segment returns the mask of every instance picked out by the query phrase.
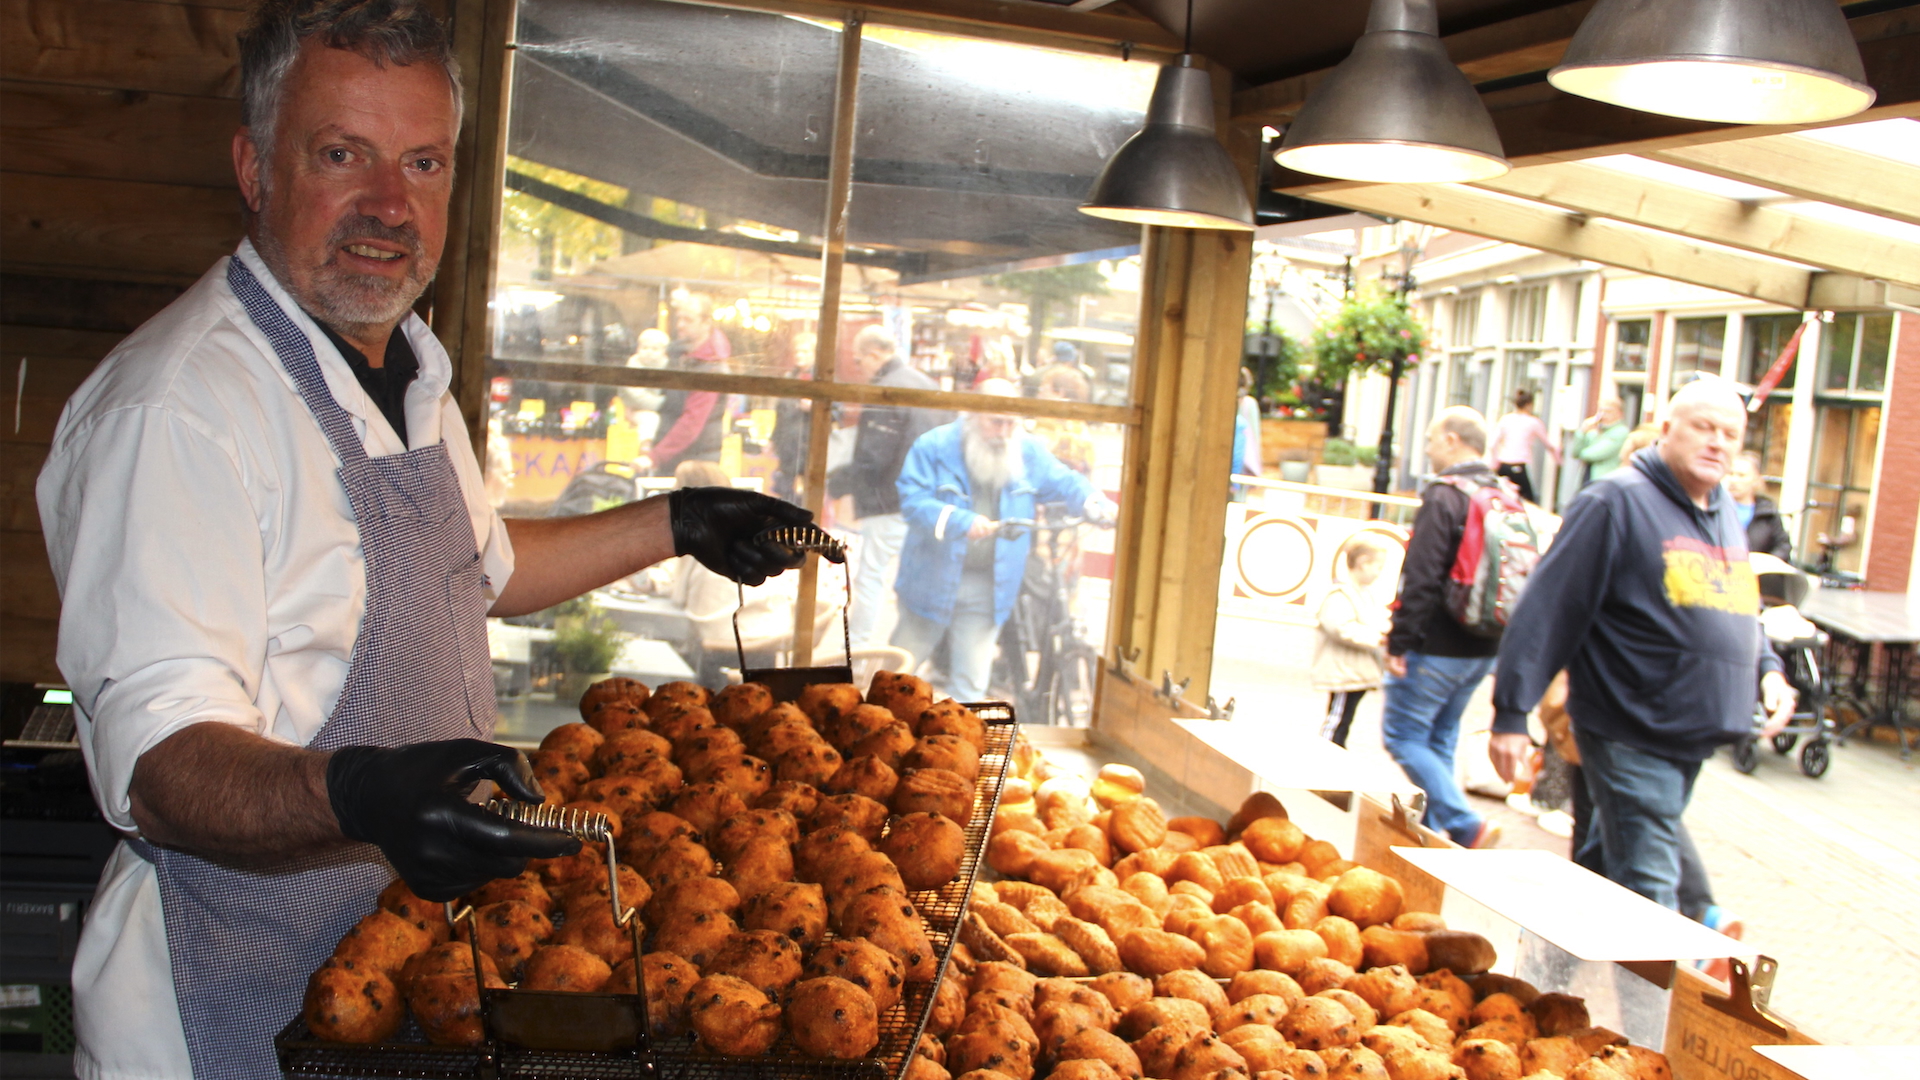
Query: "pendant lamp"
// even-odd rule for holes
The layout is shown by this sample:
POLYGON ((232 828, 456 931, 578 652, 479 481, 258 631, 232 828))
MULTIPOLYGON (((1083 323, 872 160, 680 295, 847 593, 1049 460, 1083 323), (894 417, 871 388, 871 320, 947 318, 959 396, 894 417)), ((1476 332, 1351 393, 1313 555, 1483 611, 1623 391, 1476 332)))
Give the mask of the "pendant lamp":
POLYGON ((1254 229, 1254 214, 1245 183, 1226 150, 1216 138, 1211 76, 1195 66, 1191 48, 1192 0, 1188 3, 1187 50, 1158 74, 1143 129, 1129 138, 1106 163, 1080 211, 1092 216, 1151 225, 1248 231, 1254 229))
POLYGON ((1877 96, 1867 82, 1859 50, 1840 8, 1831 0, 1600 0, 1578 29, 1561 63, 1548 73, 1551 84, 1563 91, 1642 111, 1705 121, 1742 124, 1814 123, 1848 116, 1866 109, 1877 96))
POLYGON ((1439 38, 1436 0, 1373 0, 1366 28, 1349 55, 1315 87, 1286 133, 1275 161, 1300 172, 1353 180, 1379 182, 1469 182, 1496 177, 1510 171, 1497 130, 1477 92, 1450 59, 1439 38))

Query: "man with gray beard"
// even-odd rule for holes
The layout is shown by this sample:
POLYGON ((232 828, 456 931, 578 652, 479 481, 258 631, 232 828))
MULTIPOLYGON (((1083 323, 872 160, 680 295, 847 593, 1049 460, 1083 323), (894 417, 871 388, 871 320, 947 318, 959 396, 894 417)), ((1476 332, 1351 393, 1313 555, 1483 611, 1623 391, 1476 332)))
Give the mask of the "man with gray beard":
POLYGON ((411 307, 434 275, 446 233, 461 86, 444 29, 416 0, 265 0, 240 38, 244 123, 231 144, 249 231, 238 250, 112 352, 66 405, 36 492, 62 604, 57 660, 74 694, 79 736, 98 806, 122 835, 89 908, 73 968, 78 1077, 256 1077, 278 1075, 272 1036, 298 1014, 310 973, 319 994, 364 991, 396 1021, 402 1007, 384 980, 315 969, 375 905, 449 900, 579 845, 562 834, 513 825, 467 801, 483 779, 518 801, 544 797, 523 754, 490 742, 496 717, 486 616, 535 612, 680 553, 749 585, 798 563, 796 552, 754 539, 769 527, 810 521, 805 510, 733 488, 693 488, 585 517, 503 521, 491 508, 451 381, 453 363, 411 307))
MULTIPOLYGON (((924 434, 912 445, 897 481, 902 513, 909 527, 895 587, 901 615, 891 643, 911 653, 916 666, 930 656, 943 637, 948 641, 950 660, 948 693, 965 703, 985 699, 995 640, 1018 595, 1032 543, 1030 528, 1014 536, 1001 535, 1002 520, 1033 520, 1040 503, 1064 503, 1095 520, 1112 520, 1114 507, 1083 476, 1065 467, 1011 415, 973 413, 924 434)), ((980 393, 1017 397, 1013 384, 994 378, 982 384, 980 393)))

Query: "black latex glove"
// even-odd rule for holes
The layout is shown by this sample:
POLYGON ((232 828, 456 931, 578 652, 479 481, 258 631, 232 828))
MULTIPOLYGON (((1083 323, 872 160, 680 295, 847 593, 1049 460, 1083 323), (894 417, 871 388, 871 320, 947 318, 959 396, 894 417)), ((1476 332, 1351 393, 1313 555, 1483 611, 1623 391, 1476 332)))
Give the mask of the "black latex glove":
POLYGON ((466 800, 481 780, 492 780, 511 798, 538 803, 544 798, 526 755, 513 748, 471 739, 410 744, 394 748, 351 746, 334 751, 327 769, 328 796, 344 836, 378 846, 415 895, 430 901, 450 901, 494 879, 519 875, 530 858, 553 858, 578 853, 581 842, 564 834, 513 823, 466 800))
POLYGON ((709 486, 677 489, 670 493, 670 518, 676 555, 691 555, 715 573, 749 586, 760 586, 767 578, 802 564, 805 553, 776 543, 755 540, 756 536, 767 529, 811 524, 813 517, 808 510, 769 496, 730 487, 709 486))

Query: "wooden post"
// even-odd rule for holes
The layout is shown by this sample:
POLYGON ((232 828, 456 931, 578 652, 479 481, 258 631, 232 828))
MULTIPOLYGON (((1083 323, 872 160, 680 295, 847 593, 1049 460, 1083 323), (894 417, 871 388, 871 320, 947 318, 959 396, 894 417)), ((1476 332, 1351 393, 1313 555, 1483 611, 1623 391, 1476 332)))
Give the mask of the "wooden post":
MULTIPOLYGON (((820 385, 835 381, 838 350, 839 312, 847 230, 863 22, 858 11, 848 11, 844 19, 838 68, 825 218, 822 287, 813 381, 820 385)), ((820 518, 825 502, 827 448, 832 402, 817 396, 811 402, 805 498, 807 508, 820 518)), ((796 603, 791 666, 811 667, 818 578, 819 557, 812 554, 802 566, 796 603)))
POLYGON ((491 353, 488 308, 494 281, 494 255, 498 242, 506 137, 510 106, 510 54, 517 10, 516 0, 452 0, 454 50, 461 67, 466 108, 455 156, 455 185, 450 204, 446 242, 433 294, 433 329, 448 352, 453 370, 451 390, 460 408, 479 462, 486 463, 488 360, 491 353))
MULTIPOLYGON (((1187 697, 1202 702, 1210 678, 1232 454, 1233 431, 1253 238, 1243 233, 1149 227, 1143 246, 1143 295, 1137 347, 1136 398, 1143 407, 1143 422, 1131 444, 1123 480, 1122 507, 1109 639, 1120 649, 1140 649, 1137 672, 1151 683, 1164 671, 1192 680, 1187 697)), ((1251 190, 1259 144, 1258 132, 1226 126, 1225 80, 1216 72, 1216 98, 1223 136, 1251 190)))

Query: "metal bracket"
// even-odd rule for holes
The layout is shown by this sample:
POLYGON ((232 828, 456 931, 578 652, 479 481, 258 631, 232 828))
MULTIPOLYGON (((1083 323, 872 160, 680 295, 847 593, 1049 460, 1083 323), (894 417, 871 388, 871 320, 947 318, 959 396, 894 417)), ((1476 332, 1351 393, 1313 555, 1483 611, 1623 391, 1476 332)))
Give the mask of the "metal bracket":
POLYGON ((1224 706, 1221 706, 1210 693, 1207 698, 1208 718, 1214 720, 1230 721, 1233 717, 1238 699, 1230 697, 1224 706))
POLYGON ((1113 660, 1110 670, 1115 676, 1123 678, 1130 678, 1134 676, 1138 663, 1143 651, 1141 647, 1128 648, 1121 646, 1116 646, 1113 660))
POLYGON ((1421 792, 1413 795, 1410 800, 1404 802, 1398 792, 1390 796, 1391 816, 1382 816, 1381 821, 1400 835, 1423 847, 1428 846, 1428 841, 1419 828, 1419 822, 1424 815, 1425 793, 1421 792))
POLYGON ((1703 1003, 1747 1024, 1780 1037, 1786 1037, 1791 1033, 1789 1027, 1765 1009, 1778 971, 1778 961, 1762 954, 1751 969, 1740 958, 1730 958, 1729 995, 1724 998, 1703 994, 1703 1003))
POLYGON ((1170 670, 1163 671, 1162 683, 1155 695, 1166 702, 1171 706, 1178 706, 1185 691, 1191 682, 1191 678, 1182 680, 1176 684, 1170 670))

